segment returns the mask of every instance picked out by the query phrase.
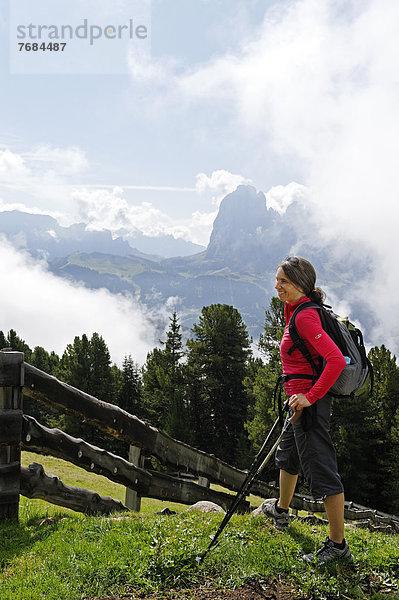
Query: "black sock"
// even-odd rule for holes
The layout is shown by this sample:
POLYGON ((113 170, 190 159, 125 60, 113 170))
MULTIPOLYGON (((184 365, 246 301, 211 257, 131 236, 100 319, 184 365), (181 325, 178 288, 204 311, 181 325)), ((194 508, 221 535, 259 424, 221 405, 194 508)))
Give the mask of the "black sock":
POLYGON ((275 505, 276 510, 279 514, 288 513, 288 509, 283 509, 278 506, 278 500, 277 498, 275 505))
POLYGON ((345 537, 341 543, 337 543, 331 540, 332 541, 335 548, 342 550, 345 548, 346 542, 345 537))

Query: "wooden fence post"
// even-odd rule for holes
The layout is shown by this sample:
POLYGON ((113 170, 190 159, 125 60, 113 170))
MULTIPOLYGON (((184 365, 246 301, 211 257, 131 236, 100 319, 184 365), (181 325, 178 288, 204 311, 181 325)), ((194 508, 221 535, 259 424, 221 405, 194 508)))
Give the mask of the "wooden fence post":
POLYGON ((198 485, 208 488, 209 488, 210 484, 210 480, 204 477, 199 477, 198 480, 198 485))
MULTIPOLYGON (((131 489, 127 487, 126 490, 125 501, 125 505, 128 509, 136 512, 140 512, 141 504, 141 498, 136 491, 131 489)), ((142 456, 142 450, 139 446, 129 445, 129 454, 128 461, 138 467, 142 467, 144 463, 144 456, 142 456)))
POLYGON ((23 415, 22 406, 22 390, 24 374, 24 353, 5 349, 0 352, 0 520, 11 519, 18 519, 20 486, 20 465, 21 451, 20 447, 23 415))

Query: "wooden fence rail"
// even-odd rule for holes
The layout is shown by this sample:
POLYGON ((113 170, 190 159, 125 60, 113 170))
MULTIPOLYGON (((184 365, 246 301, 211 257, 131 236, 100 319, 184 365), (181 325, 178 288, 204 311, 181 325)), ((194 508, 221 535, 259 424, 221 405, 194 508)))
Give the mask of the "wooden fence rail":
MULTIPOLYGON (((207 488, 185 479, 172 476, 161 472, 146 470, 136 466, 122 458, 90 444, 80 439, 75 438, 57 429, 50 429, 38 423, 34 418, 24 415, 23 424, 22 446, 28 450, 44 454, 49 454, 68 461, 89 471, 105 476, 111 480, 136 491, 142 496, 188 504, 192 504, 201 500, 213 501, 224 508, 228 508, 233 498, 231 494, 220 492, 207 488)), ((250 508, 247 502, 242 505, 243 510, 250 508)))
POLYGON ((21 494, 29 498, 35 499, 39 499, 80 512, 91 515, 100 514, 109 514, 116 511, 126 511, 127 509, 120 501, 116 501, 109 497, 104 497, 95 492, 64 484, 58 477, 46 474, 42 465, 35 463, 31 463, 28 468, 21 467, 21 494))
POLYGON ((23 390, 24 394, 49 405, 57 407, 60 411, 80 417, 107 433, 130 444, 141 447, 146 454, 156 457, 165 465, 181 471, 185 470, 197 476, 204 476, 212 482, 238 491, 242 480, 242 472, 214 456, 176 440, 125 411, 112 404, 100 401, 92 396, 68 385, 26 363, 25 364, 25 384, 23 390))
MULTIPOLYGON (((213 501, 227 510, 234 497, 232 494, 216 491, 209 486, 209 482, 220 485, 233 492, 239 489, 247 473, 238 469, 211 455, 176 440, 113 404, 107 403, 68 385, 24 362, 22 353, 0 351, 0 518, 17 517, 18 511, 19 492, 30 498, 40 498, 59 505, 90 514, 139 509, 141 496, 188 504, 203 500, 213 501), (62 412, 76 416, 118 439, 125 441, 130 447, 128 460, 76 438, 58 429, 47 428, 22 412, 22 393, 34 399, 57 408, 62 412), (107 497, 102 497, 93 491, 67 486, 57 477, 45 473, 41 465, 34 463, 27 468, 20 468, 20 447, 29 451, 56 456, 94 473, 100 474, 127 487, 126 505, 107 497), (181 477, 142 468, 144 455, 157 457, 162 464, 179 472, 181 477), (185 472, 198 479, 198 483, 183 477, 185 472)), ((346 502, 344 515, 348 519, 363 522, 371 526, 399 532, 399 518, 346 502)), ((295 493, 292 503, 293 509, 320 512, 324 511, 323 503, 295 493)), ((262 497, 278 497, 278 488, 256 479, 250 491, 262 497)), ((240 507, 241 511, 249 510, 249 503, 245 500, 240 507)))

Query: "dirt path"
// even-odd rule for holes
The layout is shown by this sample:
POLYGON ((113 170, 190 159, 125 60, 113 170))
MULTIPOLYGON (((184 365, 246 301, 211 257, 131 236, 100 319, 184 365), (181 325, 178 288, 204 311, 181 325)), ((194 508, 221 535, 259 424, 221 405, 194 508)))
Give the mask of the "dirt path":
POLYGON ((94 598, 92 597, 84 600, 294 600, 296 597, 292 590, 277 583, 271 582, 262 582, 258 580, 252 580, 233 590, 224 589, 223 590, 205 587, 194 588, 190 590, 175 590, 160 594, 160 593, 149 595, 131 595, 120 597, 94 598))

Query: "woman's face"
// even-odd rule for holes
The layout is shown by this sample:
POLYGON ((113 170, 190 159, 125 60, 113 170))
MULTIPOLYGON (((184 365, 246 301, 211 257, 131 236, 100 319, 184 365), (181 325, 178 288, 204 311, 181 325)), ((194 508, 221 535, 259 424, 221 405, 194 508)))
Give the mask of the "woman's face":
POLYGON ((287 302, 291 304, 296 302, 305 296, 304 291, 293 284, 287 277, 282 267, 279 267, 276 274, 276 281, 275 288, 277 291, 279 298, 282 302, 287 302))

